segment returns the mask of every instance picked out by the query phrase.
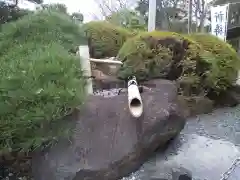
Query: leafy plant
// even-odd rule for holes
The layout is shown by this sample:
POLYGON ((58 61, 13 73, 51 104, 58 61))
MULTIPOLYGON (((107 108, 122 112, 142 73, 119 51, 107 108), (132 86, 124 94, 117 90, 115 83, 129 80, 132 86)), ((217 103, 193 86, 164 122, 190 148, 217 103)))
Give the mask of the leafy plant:
POLYGON ((26 16, 15 22, 5 24, 0 35, 0 49, 1 47, 0 60, 1 63, 0 72, 1 77, 0 82, 0 151, 12 151, 19 150, 28 151, 38 147, 47 142, 51 142, 64 134, 68 129, 65 124, 61 123, 61 119, 78 107, 83 103, 85 93, 84 91, 85 81, 82 77, 80 62, 76 56, 68 52, 72 45, 80 44, 79 39, 80 33, 79 26, 75 24, 63 14, 49 11, 42 11, 30 16, 26 16))
POLYGON ((230 45, 210 35, 204 34, 194 34, 187 36, 172 32, 167 32, 156 31, 152 32, 148 32, 142 33, 126 41, 118 54, 118 58, 122 60, 123 64, 118 73, 118 77, 125 80, 128 76, 133 75, 137 77, 138 79, 143 81, 155 78, 162 78, 176 81, 179 86, 179 93, 186 95, 197 95, 199 94, 204 95, 213 90, 217 92, 225 91, 227 89, 232 86, 236 79, 240 61, 237 54, 230 45))
POLYGON ((131 29, 129 30, 139 31, 139 30, 143 31, 147 29, 145 21, 143 17, 136 12, 135 11, 124 8, 116 12, 111 13, 106 19, 106 20, 112 24, 126 28, 131 29))
POLYGON ((90 22, 83 25, 84 30, 89 40, 90 52, 91 57, 96 58, 115 57, 117 54, 119 50, 127 39, 133 35, 127 30, 123 28, 116 26, 104 21, 92 21, 94 22, 90 22))
POLYGON ((30 42, 40 43, 44 45, 49 43, 53 41, 58 43, 68 50, 72 49, 81 44, 87 44, 86 39, 83 31, 78 24, 74 23, 74 21, 66 14, 58 12, 46 10, 43 10, 33 14, 27 15, 15 22, 11 22, 3 26, 2 27, 2 31, 0 34, 0 55, 7 53, 12 46, 17 45, 21 46, 23 43, 30 42))
POLYGON ((240 67, 240 60, 237 53, 231 46, 231 45, 223 41, 215 36, 207 34, 193 34, 189 36, 189 37, 201 45, 202 49, 204 50, 200 55, 202 60, 204 60, 207 64, 208 62, 209 70, 206 72, 205 77, 206 75, 205 83, 206 81, 206 86, 211 87, 217 92, 228 89, 232 84, 236 82, 237 74, 240 67))

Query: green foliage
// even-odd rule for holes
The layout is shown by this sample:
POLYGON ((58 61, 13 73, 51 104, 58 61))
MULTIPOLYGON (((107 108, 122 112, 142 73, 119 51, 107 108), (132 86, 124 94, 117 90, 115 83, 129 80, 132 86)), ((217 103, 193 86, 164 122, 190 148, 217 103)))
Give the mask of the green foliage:
POLYGON ((126 79, 130 75, 136 75, 139 80, 144 80, 154 78, 167 78, 170 74, 170 68, 174 62, 175 63, 179 64, 180 62, 187 53, 186 49, 184 49, 185 43, 186 45, 186 40, 179 34, 172 32, 162 32, 156 31, 150 33, 146 32, 139 35, 127 41, 120 50, 118 56, 124 63, 123 67, 119 70, 119 78, 126 79))
POLYGON ((153 78, 161 76, 161 74, 164 74, 164 69, 161 68, 168 66, 167 65, 171 62, 172 56, 172 55, 169 49, 160 45, 159 46, 157 45, 156 49, 150 45, 149 44, 148 39, 146 39, 146 34, 148 33, 144 33, 134 38, 128 40, 123 46, 120 50, 118 54, 118 58, 122 60, 124 64, 120 69, 119 74, 119 78, 123 79, 127 79, 127 77, 134 74, 139 80, 144 80, 153 78))
POLYGON ((105 19, 112 24, 126 28, 130 29, 131 30, 146 30, 147 26, 146 24, 143 16, 137 14, 137 12, 127 9, 121 9, 120 11, 114 12, 105 19))
POLYGON ((23 44, 21 43, 32 42, 44 44, 47 44, 53 41, 57 42, 69 50, 81 44, 86 44, 86 40, 83 32, 78 25, 74 23, 72 19, 67 15, 61 13, 43 10, 33 15, 28 15, 18 21, 7 24, 2 27, 2 32, 0 38, 1 43, 0 44, 0 55, 7 53, 13 44, 21 46, 23 44))
POLYGON ((66 125, 61 123, 60 119, 70 113, 82 103, 84 99, 84 88, 85 82, 82 76, 79 59, 68 52, 72 45, 79 43, 79 26, 73 23, 68 16, 54 12, 47 11, 41 11, 31 16, 27 16, 17 21, 3 25, 3 30, 0 35, 0 49, 1 47, 0 59, 1 63, 0 72, 1 77, 0 82, 0 151, 30 150, 39 147, 43 143, 48 142, 57 138, 67 130, 66 125))
POLYGON ((123 28, 116 26, 104 21, 95 21, 84 24, 83 27, 87 36, 89 40, 90 52, 90 56, 94 58, 98 58, 111 57, 116 56, 119 50, 122 46, 126 39, 132 35, 129 31, 123 28))
POLYGON ((186 95, 199 94, 203 95, 211 90, 214 90, 218 92, 227 89, 235 81, 237 73, 239 59, 235 51, 226 43, 207 35, 198 35, 186 36, 171 32, 166 32, 154 31, 156 32, 143 33, 127 41, 120 50, 118 56, 124 63, 118 73, 119 79, 125 79, 131 75, 135 75, 138 79, 142 81, 155 78, 163 78, 176 81, 179 86, 179 93, 186 95), (200 41, 196 41, 197 37, 199 37, 200 41))
POLYGON ((218 91, 224 90, 231 86, 236 80, 237 75, 240 65, 240 60, 236 51, 227 43, 223 41, 215 36, 208 34, 193 34, 189 36, 189 37, 201 45, 201 46, 204 51, 200 55, 203 61, 204 60, 207 64, 208 62, 209 69, 206 73, 206 79, 205 81, 207 86, 211 87, 215 87, 213 88, 218 91))
POLYGON ((56 11, 54 12, 62 13, 68 15, 75 23, 79 23, 78 24, 83 22, 84 18, 83 14, 79 12, 74 12, 71 14, 70 15, 67 11, 67 8, 65 4, 57 3, 52 3, 50 4, 42 4, 38 9, 38 11, 43 11, 41 10, 48 11, 52 11, 50 12, 56 11))
MULTIPOLYGON (((166 30, 177 32, 182 32, 180 31, 186 30, 186 22, 184 22, 184 19, 187 15, 186 9, 181 7, 184 1, 180 0, 158 0, 160 1, 156 1, 156 25, 157 29, 166 30)), ((149 0, 138 0, 137 3, 135 10, 145 19, 146 23, 148 22, 149 0)))
POLYGON ((11 5, 5 2, 0 0, 0 25, 11 21, 14 21, 29 13, 31 13, 31 11, 23 9, 20 9, 19 7, 11 5))
POLYGON ((55 3, 51 4, 42 4, 41 7, 43 10, 55 11, 60 12, 66 14, 67 14, 67 8, 65 4, 55 3))
POLYGON ((72 19, 76 20, 78 22, 82 23, 84 19, 84 17, 82 13, 78 12, 74 12, 73 14, 72 12, 72 16, 71 14, 72 19))

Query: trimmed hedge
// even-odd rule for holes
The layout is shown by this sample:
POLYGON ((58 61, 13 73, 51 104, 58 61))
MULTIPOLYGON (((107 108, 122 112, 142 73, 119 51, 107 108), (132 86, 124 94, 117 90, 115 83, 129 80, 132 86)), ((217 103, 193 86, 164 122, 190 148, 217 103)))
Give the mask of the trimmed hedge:
POLYGON ((79 26, 73 23, 68 16, 54 12, 41 11, 30 16, 26 16, 15 22, 3 25, 2 31, 0 35, 0 49, 1 47, 0 59, 1 64, 0 73, 1 77, 0 82, 0 155, 2 151, 12 151, 21 150, 26 151, 31 150, 40 146, 44 143, 55 139, 69 130, 66 126, 66 124, 62 125, 60 120, 79 106, 84 100, 85 93, 84 90, 85 80, 83 79, 79 60, 76 56, 69 53, 68 51, 75 42, 76 45, 79 35, 79 26))
POLYGON ((45 10, 41 10, 41 11, 31 14, 25 16, 19 20, 6 25, 2 26, 2 30, 0 38, 0 55, 7 53, 9 48, 12 48, 12 44, 21 46, 22 43, 33 42, 44 44, 51 43, 53 41, 60 44, 65 48, 69 50, 73 49, 81 44, 86 44, 86 38, 82 29, 66 14, 61 13, 54 11, 45 10))
POLYGON ((211 87, 215 87, 213 88, 220 91, 224 90, 229 87, 235 82, 236 82, 236 79, 240 65, 240 60, 236 51, 231 46, 231 45, 223 41, 215 36, 208 34, 204 34, 196 33, 198 34, 193 34, 189 36, 187 36, 201 45, 201 46, 204 51, 200 55, 201 59, 205 61, 209 64, 209 71, 205 72, 207 77, 205 81, 207 86, 211 87))
POLYGON ((90 56, 93 58, 98 58, 115 57, 122 46, 127 39, 127 38, 132 36, 132 35, 129 31, 125 29, 111 24, 105 21, 93 21, 83 25, 84 30, 89 41, 90 52, 90 56))
MULTIPOLYGON (((200 42, 195 40, 194 38, 182 35, 172 32, 153 31, 155 32, 150 32, 143 33, 127 41, 120 50, 117 57, 124 62, 118 73, 118 77, 121 79, 125 79, 131 75, 135 75, 139 81, 143 81, 156 78, 162 78, 172 80, 176 80, 179 86, 179 92, 185 95, 200 94, 204 94, 213 89, 213 90, 218 92, 224 90, 230 86, 236 78, 236 73, 238 68, 237 64, 239 60, 235 52, 230 49, 225 48, 224 45, 230 48, 230 46, 223 42, 222 47, 224 50, 222 55, 220 49, 218 54, 214 51, 207 51, 205 46, 203 46, 200 42), (224 73, 229 75, 227 77, 221 78, 224 73), (229 58, 226 58, 228 52, 229 58), (217 78, 220 78, 217 82, 217 78)), ((219 42, 211 42, 215 44, 219 42)))

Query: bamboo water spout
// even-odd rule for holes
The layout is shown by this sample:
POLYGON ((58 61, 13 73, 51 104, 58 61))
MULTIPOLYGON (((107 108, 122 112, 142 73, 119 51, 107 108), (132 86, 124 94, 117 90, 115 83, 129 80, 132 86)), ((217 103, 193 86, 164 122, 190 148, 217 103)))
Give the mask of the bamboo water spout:
POLYGON ((136 118, 140 117, 142 115, 143 111, 143 105, 141 97, 138 86, 136 79, 136 77, 132 76, 134 77, 130 77, 128 81, 128 102, 129 110, 132 116, 136 118))

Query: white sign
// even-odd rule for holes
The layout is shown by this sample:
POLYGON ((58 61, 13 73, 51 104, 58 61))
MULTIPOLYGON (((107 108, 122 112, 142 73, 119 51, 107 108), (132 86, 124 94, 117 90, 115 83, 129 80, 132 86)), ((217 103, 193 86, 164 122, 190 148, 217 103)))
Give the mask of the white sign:
POLYGON ((226 40, 227 31, 228 17, 228 4, 225 5, 213 7, 211 9, 211 32, 214 36, 215 35, 223 40, 226 40))

